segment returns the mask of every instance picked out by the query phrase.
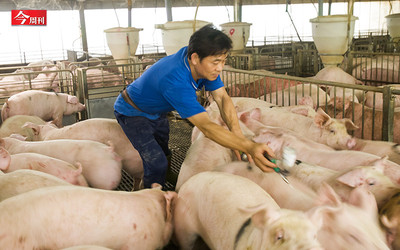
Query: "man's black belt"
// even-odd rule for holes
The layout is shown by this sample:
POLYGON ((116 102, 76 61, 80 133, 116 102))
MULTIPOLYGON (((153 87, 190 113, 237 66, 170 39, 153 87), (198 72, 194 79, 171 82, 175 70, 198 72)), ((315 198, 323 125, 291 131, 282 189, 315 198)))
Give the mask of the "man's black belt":
POLYGON ((143 112, 132 100, 127 93, 126 89, 125 89, 121 91, 121 95, 125 101, 126 102, 136 109, 142 112, 143 112))

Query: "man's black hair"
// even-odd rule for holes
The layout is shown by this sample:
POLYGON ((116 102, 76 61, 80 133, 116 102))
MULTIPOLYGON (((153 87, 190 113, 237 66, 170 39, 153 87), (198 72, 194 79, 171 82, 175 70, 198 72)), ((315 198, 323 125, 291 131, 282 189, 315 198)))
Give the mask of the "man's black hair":
POLYGON ((228 52, 232 47, 232 41, 226 34, 219 30, 215 28, 212 24, 209 24, 204 26, 192 34, 189 41, 188 50, 188 57, 190 60, 192 53, 197 53, 200 59, 201 60, 207 56, 224 54, 228 52))

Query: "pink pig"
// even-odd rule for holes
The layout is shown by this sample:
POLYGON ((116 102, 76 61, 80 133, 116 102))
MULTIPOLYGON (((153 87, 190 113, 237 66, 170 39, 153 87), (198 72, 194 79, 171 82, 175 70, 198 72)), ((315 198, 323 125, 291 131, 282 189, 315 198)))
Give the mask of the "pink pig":
POLYGON ((60 249, 80 245, 96 245, 114 249, 137 249, 148 250, 161 249, 169 242, 173 230, 171 208, 176 196, 176 192, 163 192, 158 188, 148 189, 132 192, 103 190, 92 188, 73 186, 56 186, 37 189, 6 199, 0 203, 0 244, 3 249, 60 249))
POLYGON ((133 177, 135 178, 135 190, 139 190, 139 185, 143 175, 143 168, 142 161, 138 152, 132 145, 115 119, 97 118, 92 118, 69 125, 62 128, 58 128, 51 124, 39 125, 32 123, 26 123, 23 128, 30 129, 33 135, 33 141, 47 140, 64 139, 89 140, 97 141, 106 144, 111 141, 115 147, 115 151, 122 159, 122 166, 125 171, 133 177))
POLYGON ((14 95, 8 98, 2 109, 1 116, 3 121, 12 116, 17 115, 35 115, 46 121, 52 120, 58 127, 62 127, 62 121, 63 115, 68 115, 85 110, 85 105, 81 104, 76 96, 69 95, 64 93, 47 92, 38 90, 27 90, 14 95))
POLYGON ((106 189, 113 189, 117 187, 121 179, 121 168, 122 166, 120 157, 114 152, 112 147, 98 142, 87 140, 79 140, 65 139, 45 141, 35 142, 28 142, 19 140, 14 138, 7 137, 0 139, 0 146, 3 146, 10 154, 24 153, 28 152, 42 154, 74 164, 78 162, 82 164, 83 174, 88 183, 91 187, 106 189))
POLYGON ((35 153, 22 153, 10 155, 8 151, 2 147, 0 147, 0 169, 5 173, 9 173, 19 169, 30 169, 39 171, 47 173, 57 177, 75 185, 88 186, 88 184, 82 174, 82 167, 79 162, 76 167, 69 163, 52 157, 35 153))
POLYGON ((3 174, 0 170, 0 201, 1 201, 10 197, 36 189, 44 187, 52 186, 67 185, 71 185, 71 184, 59 178, 49 174, 42 172, 34 170, 26 169, 20 169, 9 173, 3 174))

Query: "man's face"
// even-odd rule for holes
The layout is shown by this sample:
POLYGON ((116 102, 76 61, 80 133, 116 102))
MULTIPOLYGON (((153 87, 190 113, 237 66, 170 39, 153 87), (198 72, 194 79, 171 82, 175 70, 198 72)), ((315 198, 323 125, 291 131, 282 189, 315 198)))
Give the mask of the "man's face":
POLYGON ((196 58, 195 71, 198 78, 204 78, 211 81, 216 80, 218 76, 222 71, 225 64, 228 53, 224 53, 226 54, 215 55, 209 56, 204 58, 200 61, 196 53, 196 58))

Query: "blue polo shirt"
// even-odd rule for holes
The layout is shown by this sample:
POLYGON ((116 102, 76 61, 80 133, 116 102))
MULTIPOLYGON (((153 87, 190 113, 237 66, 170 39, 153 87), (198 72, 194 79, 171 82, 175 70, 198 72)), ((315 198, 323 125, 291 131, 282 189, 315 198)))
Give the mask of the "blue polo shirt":
POLYGON ((204 85, 206 91, 212 91, 225 86, 219 76, 213 82, 206 79, 199 79, 196 83, 193 78, 190 69, 187 56, 187 47, 182 47, 177 53, 163 58, 157 62, 144 72, 140 77, 126 87, 129 96, 134 102, 143 112, 136 109, 126 103, 120 94, 114 104, 114 109, 119 113, 126 116, 143 116, 153 120, 159 118, 161 114, 176 110, 182 118, 187 118, 206 111, 197 100, 196 91, 201 90, 204 85))

